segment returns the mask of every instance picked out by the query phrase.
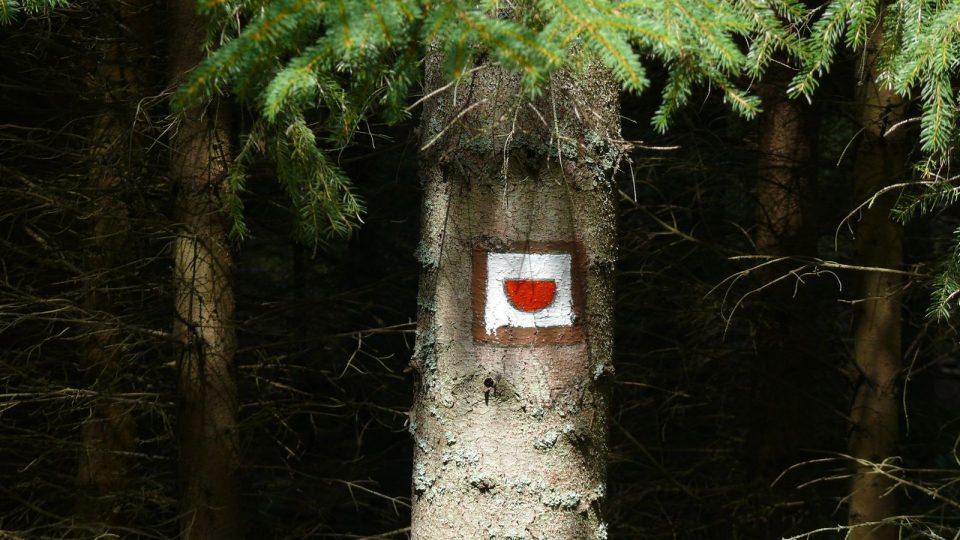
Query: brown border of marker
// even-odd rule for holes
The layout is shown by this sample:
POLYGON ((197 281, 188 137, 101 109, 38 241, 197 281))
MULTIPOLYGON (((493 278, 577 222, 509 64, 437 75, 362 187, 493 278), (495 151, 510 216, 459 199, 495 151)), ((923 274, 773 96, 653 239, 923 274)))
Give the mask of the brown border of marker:
POLYGON ((577 242, 550 242, 520 241, 507 244, 507 249, 488 247, 478 244, 473 251, 471 284, 473 324, 473 337, 475 342, 511 346, 516 346, 578 343, 584 340, 583 319, 585 296, 585 282, 586 258, 581 244, 577 242), (486 299, 487 253, 571 253, 571 293, 574 315, 574 323, 570 326, 563 326, 532 328, 513 328, 505 326, 499 327, 494 334, 487 334, 484 322, 486 299))

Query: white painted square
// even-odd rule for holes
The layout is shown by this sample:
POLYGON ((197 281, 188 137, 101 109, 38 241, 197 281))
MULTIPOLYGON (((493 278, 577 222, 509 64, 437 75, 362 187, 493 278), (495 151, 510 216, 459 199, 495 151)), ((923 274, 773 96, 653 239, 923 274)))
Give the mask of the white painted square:
MULTIPOLYGON (((498 328, 542 328, 572 326, 575 321, 572 276, 572 253, 532 253, 512 252, 502 253, 488 252, 486 256, 486 275, 484 317, 484 327, 487 335, 495 335, 498 328), (555 283, 555 292, 550 302, 540 308, 539 303, 523 304, 537 308, 528 310, 520 309, 508 294, 507 283, 511 282, 514 292, 519 281, 536 281, 538 286, 548 282, 555 283)), ((538 298, 542 301, 547 297, 542 293, 538 298)))

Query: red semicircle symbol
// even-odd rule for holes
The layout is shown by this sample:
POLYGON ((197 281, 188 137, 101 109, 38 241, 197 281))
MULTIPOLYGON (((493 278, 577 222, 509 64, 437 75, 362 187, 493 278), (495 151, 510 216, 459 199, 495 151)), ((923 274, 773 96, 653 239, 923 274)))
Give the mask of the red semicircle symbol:
POLYGON ((524 312, 534 312, 542 310, 552 304, 556 295, 557 285, 554 280, 507 279, 504 283, 504 288, 508 298, 513 306, 524 312))

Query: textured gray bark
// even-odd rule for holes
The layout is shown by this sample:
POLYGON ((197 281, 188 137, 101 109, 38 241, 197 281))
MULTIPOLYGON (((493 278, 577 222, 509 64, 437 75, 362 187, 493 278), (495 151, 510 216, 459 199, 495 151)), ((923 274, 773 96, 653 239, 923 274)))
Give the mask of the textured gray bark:
MULTIPOLYGON (((603 517, 609 382, 611 375, 613 268, 615 257, 615 192, 609 174, 619 156, 619 105, 616 85, 604 68, 589 64, 581 72, 556 74, 543 96, 531 102, 520 96, 519 77, 488 65, 431 99, 424 110, 422 133, 423 220, 418 256, 422 264, 417 345, 413 364, 419 375, 410 428, 415 442, 412 535, 417 540, 492 539, 606 539, 603 517), (474 338, 472 267, 475 250, 522 251, 545 242, 579 246, 582 256, 583 303, 577 323, 582 333, 573 343, 492 343, 474 338)), ((428 58, 427 91, 443 86, 439 57, 428 58)))

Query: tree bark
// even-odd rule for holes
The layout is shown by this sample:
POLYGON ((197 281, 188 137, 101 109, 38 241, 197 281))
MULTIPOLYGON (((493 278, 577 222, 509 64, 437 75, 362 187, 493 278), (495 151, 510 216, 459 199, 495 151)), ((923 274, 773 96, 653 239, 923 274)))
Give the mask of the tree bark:
MULTIPOLYGON (((814 367, 816 337, 811 331, 811 292, 791 279, 783 281, 767 290, 764 313, 756 334, 756 356, 753 415, 747 442, 747 453, 758 475, 769 483, 799 458, 798 448, 810 442, 809 410, 805 410, 810 373, 814 367)), ((758 169, 756 247, 758 254, 778 257, 815 256, 817 234, 814 215, 817 123, 815 110, 805 102, 788 98, 787 89, 793 73, 789 68, 776 63, 771 66, 759 90, 765 111, 760 118, 758 169)), ((795 262, 764 266, 759 275, 763 286, 781 277, 795 262)))
MULTIPOLYGON (((178 422, 179 426, 181 538, 194 540, 233 540, 241 537, 239 498, 239 442, 237 428, 238 398, 233 364, 235 351, 234 304, 231 281, 232 260, 228 244, 228 227, 221 210, 220 193, 229 157, 229 146, 225 115, 214 101, 206 110, 189 110, 180 115, 171 142, 171 177, 178 191, 176 205, 179 230, 174 244, 175 298, 175 336, 182 346, 178 358, 178 422)), ((176 85, 203 57, 204 24, 196 13, 195 1, 175 0, 170 3, 171 79, 176 85)))
MULTIPOLYGON (((103 110, 94 122, 90 135, 90 183, 95 186, 95 219, 87 263, 90 273, 85 301, 86 307, 96 312, 113 312, 116 300, 110 292, 114 284, 106 282, 116 266, 129 259, 128 210, 123 194, 137 178, 131 164, 143 158, 143 148, 131 141, 135 138, 131 132, 138 104, 148 83, 147 66, 153 0, 140 0, 117 3, 105 3, 100 13, 102 46, 99 50, 91 90, 102 97, 103 110)), ((129 404, 119 402, 111 398, 122 372, 124 336, 115 328, 106 324, 91 331, 84 344, 83 366, 95 380, 93 387, 99 394, 81 428, 81 450, 78 463, 76 520, 86 523, 100 523, 108 528, 122 519, 116 513, 131 482, 131 455, 136 449, 136 423, 129 404)))
MULTIPOLYGON (((412 537, 419 540, 490 539, 604 539, 607 535, 602 513, 606 486, 608 398, 613 327, 613 271, 616 239, 614 185, 606 175, 619 157, 619 104, 616 84, 604 68, 592 63, 579 73, 556 74, 540 99, 530 102, 521 97, 519 77, 489 64, 429 101, 423 112, 421 164, 423 192, 421 243, 417 254, 422 265, 416 350, 412 364, 419 374, 410 425, 414 441, 412 537), (513 252, 528 258, 531 252, 569 254, 573 275, 573 304, 581 307, 572 327, 533 328, 515 332, 505 326, 492 332, 484 326, 484 309, 497 289, 483 289, 491 257, 513 252)), ((427 62, 426 91, 442 87, 441 59, 434 55, 427 62)))
POLYGON ((757 254, 770 257, 756 273, 755 287, 764 287, 763 301, 754 318, 754 358, 749 406, 749 424, 744 446, 746 464, 758 483, 755 499, 759 518, 752 520, 747 538, 765 539, 801 528, 801 516, 784 508, 783 501, 796 499, 795 474, 781 478, 784 471, 802 459, 801 448, 813 448, 816 435, 813 390, 818 361, 815 302, 817 288, 812 278, 801 281, 787 273, 799 265, 797 258, 816 256, 817 229, 815 217, 817 116, 815 109, 804 101, 789 98, 786 92, 794 71, 784 65, 773 62, 757 88, 764 107, 759 120, 756 228, 754 235, 757 254))
MULTIPOLYGON (((850 416, 851 426, 850 453, 855 459, 878 463, 893 456, 899 433, 899 378, 902 364, 901 351, 901 277, 890 273, 868 272, 863 275, 854 341, 853 364, 857 385, 850 416)), ((877 84, 877 59, 884 44, 882 24, 877 23, 869 41, 864 55, 864 79, 858 88, 858 107, 862 133, 854 170, 855 190, 858 200, 866 201, 883 188, 900 179, 905 170, 905 144, 902 130, 889 130, 904 118, 905 104, 902 98, 877 84)), ((849 500, 849 524, 855 526, 848 537, 854 540, 893 540, 898 538, 898 527, 890 525, 870 525, 896 514, 896 500, 891 481, 864 465, 856 465, 849 500)), ((886 194, 862 212, 862 217, 856 228, 857 265, 898 269, 903 265, 902 227, 891 219, 890 214, 896 200, 895 194, 886 194)))

